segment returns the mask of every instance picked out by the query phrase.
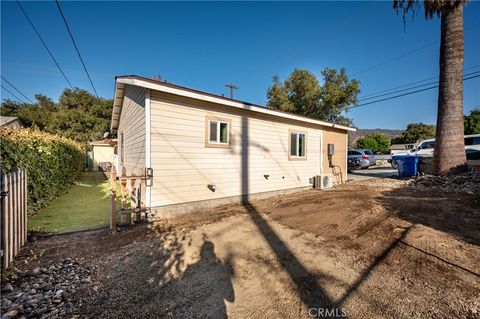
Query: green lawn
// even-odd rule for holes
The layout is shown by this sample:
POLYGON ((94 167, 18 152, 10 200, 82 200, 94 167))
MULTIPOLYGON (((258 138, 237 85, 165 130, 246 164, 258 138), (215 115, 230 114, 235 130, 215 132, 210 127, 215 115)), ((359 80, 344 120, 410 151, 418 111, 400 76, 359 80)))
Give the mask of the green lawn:
MULTIPOLYGON (((109 225, 109 207, 110 203, 109 196, 109 183, 104 174, 100 172, 84 172, 79 181, 64 194, 55 200, 48 206, 44 208, 36 215, 28 220, 29 229, 37 229, 50 232, 62 232, 86 229, 109 225)), ((121 207, 118 201, 117 208, 121 207)))

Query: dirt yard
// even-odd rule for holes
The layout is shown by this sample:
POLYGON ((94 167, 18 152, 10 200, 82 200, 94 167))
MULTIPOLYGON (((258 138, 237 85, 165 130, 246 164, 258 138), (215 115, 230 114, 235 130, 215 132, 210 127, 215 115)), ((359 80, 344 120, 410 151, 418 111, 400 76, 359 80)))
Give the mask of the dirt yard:
POLYGON ((115 235, 102 231, 47 238, 28 245, 19 261, 44 250, 44 256, 25 265, 20 262, 19 267, 33 267, 63 260, 68 257, 91 263, 93 271, 92 283, 83 295, 80 317, 105 318, 314 318, 334 317, 363 318, 480 318, 480 197, 475 195, 429 193, 408 188, 403 181, 392 179, 375 179, 351 183, 326 191, 310 191, 259 201, 247 206, 227 206, 158 223, 127 228, 115 235))

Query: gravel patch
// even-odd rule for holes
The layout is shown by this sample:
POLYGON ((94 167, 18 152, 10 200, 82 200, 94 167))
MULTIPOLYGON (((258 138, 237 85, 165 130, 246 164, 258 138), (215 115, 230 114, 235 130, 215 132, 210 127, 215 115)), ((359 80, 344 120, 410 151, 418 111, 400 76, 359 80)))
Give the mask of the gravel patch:
POLYGON ((2 296, 1 301, 2 319, 13 318, 48 318, 71 317, 77 313, 77 310, 82 304, 81 294, 91 281, 91 270, 89 265, 67 258, 62 262, 56 263, 46 267, 40 267, 29 270, 21 270, 14 268, 4 275, 5 280, 2 280, 2 296))

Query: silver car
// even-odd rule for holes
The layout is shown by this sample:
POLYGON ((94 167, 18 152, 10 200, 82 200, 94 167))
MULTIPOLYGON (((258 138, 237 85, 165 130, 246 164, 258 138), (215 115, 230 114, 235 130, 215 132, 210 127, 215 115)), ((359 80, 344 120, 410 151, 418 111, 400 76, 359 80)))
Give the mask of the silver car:
POLYGON ((348 152, 348 158, 351 159, 358 159, 360 162, 360 166, 362 169, 366 169, 376 164, 375 158, 373 152, 369 150, 365 149, 349 149, 348 152))

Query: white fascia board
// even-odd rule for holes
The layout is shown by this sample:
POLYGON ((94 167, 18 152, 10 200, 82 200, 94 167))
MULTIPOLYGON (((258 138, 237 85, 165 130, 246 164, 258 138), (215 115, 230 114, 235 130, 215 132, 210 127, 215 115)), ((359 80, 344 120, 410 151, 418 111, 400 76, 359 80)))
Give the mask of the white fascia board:
POLYGON ((231 101, 227 100, 204 94, 189 91, 153 83, 133 78, 117 78, 117 82, 152 89, 158 91, 186 97, 229 106, 241 109, 248 110, 273 116, 295 120, 308 123, 320 125, 328 127, 336 128, 348 131, 355 131, 357 129, 341 125, 338 125, 310 118, 301 117, 294 114, 282 113, 263 107, 253 107, 247 104, 235 101, 231 101))

